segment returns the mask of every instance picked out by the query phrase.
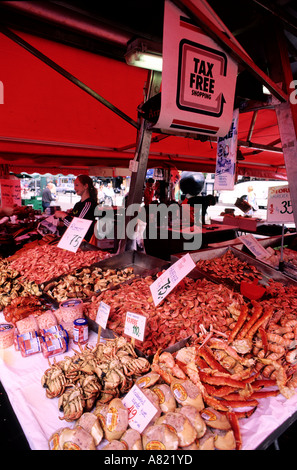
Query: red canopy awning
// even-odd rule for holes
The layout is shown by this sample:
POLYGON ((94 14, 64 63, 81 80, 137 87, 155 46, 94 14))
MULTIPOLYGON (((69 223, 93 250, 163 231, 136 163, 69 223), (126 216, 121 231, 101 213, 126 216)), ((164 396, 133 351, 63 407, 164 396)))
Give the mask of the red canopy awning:
MULTIPOLYGON (((4 87, 4 103, 0 107, 0 164, 9 164, 11 171, 48 172, 50 168, 74 173, 87 172, 91 174, 94 167, 117 167, 128 168, 130 159, 134 157, 135 146, 137 138, 137 129, 130 124, 4 35, 0 33, 0 78, 4 87)), ((17 32, 17 34, 91 88, 134 120, 137 121, 137 108, 143 101, 143 92, 147 77, 146 71, 115 60, 28 34, 17 32)), ((249 135, 255 112, 240 113, 238 139, 244 160, 238 161, 238 173, 244 175, 279 178, 283 178, 287 175, 279 141, 279 134, 275 111, 271 109, 261 109, 257 113, 252 134, 249 135), (279 151, 263 150, 263 146, 278 147, 279 151), (253 143, 252 147, 248 148, 248 139, 253 143)), ((153 140, 150 148, 149 167, 175 166, 182 170, 214 172, 216 157, 216 142, 202 141, 180 136, 165 136, 159 141, 154 141, 157 134, 153 134, 153 140)))

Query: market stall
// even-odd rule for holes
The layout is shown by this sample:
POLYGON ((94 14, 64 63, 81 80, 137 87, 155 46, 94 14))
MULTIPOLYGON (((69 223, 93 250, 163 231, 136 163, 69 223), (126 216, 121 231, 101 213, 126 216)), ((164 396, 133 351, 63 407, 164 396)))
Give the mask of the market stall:
MULTIPOLYGON (((164 275, 173 280, 178 273, 175 260, 169 265, 160 259, 134 252, 112 256, 89 265, 88 272, 99 267, 112 279, 110 286, 103 285, 86 298, 72 299, 68 285, 68 300, 57 303, 47 290, 44 298, 42 292, 47 284, 63 283, 63 277, 47 277, 47 270, 22 271, 22 276, 42 281, 38 304, 31 299, 25 310, 27 296, 23 297, 22 308, 15 308, 15 302, 8 302, 3 308, 1 323, 13 322, 20 336, 13 335, 11 345, 1 336, 1 380, 31 449, 47 449, 55 445, 52 436, 63 427, 75 429, 77 420, 86 413, 98 418, 103 405, 118 397, 124 400, 136 383, 141 391, 146 390, 146 377, 154 377, 156 388, 163 384, 172 389, 175 382, 180 386, 190 380, 198 395, 192 404, 204 419, 210 412, 229 417, 230 421, 225 430, 233 431, 237 449, 265 449, 294 421, 296 413, 295 370, 295 347, 294 334, 285 340, 286 335, 296 322, 295 300, 296 281, 237 249, 224 248, 217 250, 206 250, 191 256, 193 263, 183 278, 172 281, 179 284, 156 305, 151 297, 154 293, 150 286, 164 275), (99 381, 103 366, 102 359, 107 360, 109 353, 92 357, 93 352, 109 346, 114 341, 119 341, 118 349, 125 348, 124 359, 132 353, 130 368, 121 363, 121 355, 112 354, 109 360, 118 361, 117 369, 107 370, 99 381), (61 404, 73 387, 80 391, 79 383, 88 377, 93 380, 93 388, 89 389, 91 405, 84 398, 79 407, 69 408, 61 404), (44 348, 45 328, 59 325, 71 337, 66 348, 58 350, 44 348), (126 332, 125 318, 128 312, 135 318, 146 317, 146 326, 143 339, 126 332), (88 338, 78 342, 71 319, 84 316, 89 322, 88 338), (176 363, 176 371, 160 358, 159 345, 176 363), (109 307, 106 327, 102 329, 99 308, 102 304, 109 307), (34 328, 38 329, 37 337, 32 336, 22 344, 21 336, 34 328), (253 301, 258 282, 265 293, 253 301), (43 347, 34 351, 32 346, 38 337, 43 347), (232 416, 237 417, 240 428, 230 426, 232 416), (122 278, 129 268, 134 270, 134 277, 122 278), (51 371, 59 371, 58 380, 51 378, 51 371), (108 374, 117 371, 117 375, 113 376, 110 389, 108 374), (254 287, 250 291, 242 290, 244 283, 254 287), (69 373, 58 367, 68 363, 69 373), (272 358, 277 349, 281 362, 272 358), (266 344, 261 327, 266 324, 266 344), (278 315, 282 309, 288 309, 286 315, 278 315), (200 358, 195 366, 191 358, 200 358), (115 270, 120 277, 114 281, 115 270), (84 360, 84 349, 88 357, 88 361, 84 360), (201 376, 198 383, 195 371, 201 376), (253 346, 248 344, 253 337, 253 346)), ((200 446, 204 445, 203 436, 213 438, 217 431, 208 428, 207 418, 199 435, 200 446)), ((104 432, 95 448, 102 449, 113 440, 104 432)), ((21 268, 23 262, 21 256, 10 262, 13 269, 21 268)), ((182 402, 177 402, 174 409, 180 409, 182 402)), ((62 276, 66 276, 68 272, 64 268, 62 276)), ((177 400, 181 395, 172 393, 177 400)), ((184 444, 178 448, 187 450, 184 444)))
MULTIPOLYGON (((127 253, 126 239, 119 245, 119 254, 89 247, 70 247, 69 240, 50 240, 45 236, 1 261, 1 321, 0 378, 32 450, 51 449, 155 449, 169 450, 216 449, 264 449, 296 419, 296 280, 266 264, 245 256, 243 250, 205 251, 164 263, 171 253, 180 252, 180 244, 174 245, 176 232, 171 227, 164 247, 156 240, 161 255, 155 259, 146 254, 127 253), (124 434, 129 428, 137 433, 137 445, 130 447, 124 434), (170 401, 162 408, 165 389, 170 401)), ((9 172, 36 170, 98 175, 103 167, 130 169, 131 181, 127 204, 140 204, 147 167, 215 171, 218 139, 224 137, 213 124, 173 119, 171 129, 156 125, 163 111, 157 104, 162 82, 159 72, 144 72, 122 62, 129 42, 134 38, 130 28, 114 29, 92 19, 92 8, 87 14, 74 10, 68 3, 39 5, 31 2, 2 2, 1 51, 0 104, 7 111, 1 115, 0 158, 2 175, 8 179, 9 172)), ((274 24, 263 15, 253 40, 257 54, 253 60, 206 2, 170 1, 178 10, 178 24, 189 31, 208 36, 223 50, 216 50, 220 78, 233 84, 236 73, 228 81, 223 62, 239 65, 237 88, 215 99, 218 118, 235 105, 239 111, 238 138, 234 173, 249 176, 287 178, 290 184, 293 210, 297 205, 294 151, 296 141, 296 113, 289 98, 293 75, 288 61, 296 56, 283 47, 282 34, 275 44, 274 24), (256 64, 268 55, 258 39, 263 27, 273 55, 267 76, 256 64), (243 86, 246 71, 251 84, 255 76, 261 87, 243 86), (271 96, 264 97, 262 85, 268 86, 271 96)), ((236 238, 235 227, 202 227, 205 245, 236 238)), ((206 61, 199 69, 202 75, 212 74, 212 64, 206 61)), ((199 89, 198 61, 190 83, 199 89)), ((288 18, 281 17, 278 25, 287 33, 288 18)), ((211 91, 214 84, 204 75, 203 86, 211 91)), ((180 108, 189 106, 189 101, 178 95, 180 108)), ((223 129, 230 130, 230 122, 220 122, 223 129)), ((163 98, 167 90, 165 79, 162 88, 163 98)))

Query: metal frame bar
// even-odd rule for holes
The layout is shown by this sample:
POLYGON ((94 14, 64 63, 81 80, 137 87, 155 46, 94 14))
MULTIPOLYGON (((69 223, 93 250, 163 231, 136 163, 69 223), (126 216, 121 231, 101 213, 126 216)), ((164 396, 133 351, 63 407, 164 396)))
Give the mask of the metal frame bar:
POLYGON ((278 87, 276 83, 271 80, 254 62, 242 49, 238 47, 232 39, 233 36, 227 37, 225 33, 218 28, 207 16, 202 13, 198 7, 194 4, 192 0, 171 0, 175 5, 187 14, 204 29, 207 33, 211 37, 228 52, 235 60, 241 64, 248 70, 263 84, 268 88, 272 95, 282 102, 286 102, 288 98, 286 93, 284 93, 282 89, 278 87))
POLYGON ((98 101, 116 114, 137 129, 139 129, 139 124, 115 106, 109 102, 92 89, 55 62, 19 36, 10 30, 0 25, 0 32, 32 54, 71 82, 90 95, 98 101))

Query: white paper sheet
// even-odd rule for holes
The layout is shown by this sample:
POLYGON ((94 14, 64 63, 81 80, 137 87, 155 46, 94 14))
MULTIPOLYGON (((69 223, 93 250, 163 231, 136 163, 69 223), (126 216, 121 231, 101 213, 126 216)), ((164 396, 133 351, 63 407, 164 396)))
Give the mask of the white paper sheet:
MULTIPOLYGON (((0 351, 0 379, 6 391, 15 413, 32 450, 48 450, 48 441, 53 432, 62 427, 72 427, 72 423, 58 419, 64 415, 58 411, 58 398, 48 399, 41 384, 41 377, 49 366, 48 362, 41 353, 25 358, 12 347, 0 351)), ((259 406, 250 418, 240 420, 240 426, 242 437, 242 450, 254 450, 276 429, 280 426, 297 411, 297 392, 292 398, 286 399, 281 395, 260 400, 259 406)), ((90 332, 90 344, 96 344, 97 334, 90 332)), ((56 356, 57 361, 61 360, 66 355, 74 354, 70 349, 67 353, 56 356)), ((0 322, 4 321, 2 313, 0 313, 0 322)), ((70 346, 76 348, 71 341, 70 346)))

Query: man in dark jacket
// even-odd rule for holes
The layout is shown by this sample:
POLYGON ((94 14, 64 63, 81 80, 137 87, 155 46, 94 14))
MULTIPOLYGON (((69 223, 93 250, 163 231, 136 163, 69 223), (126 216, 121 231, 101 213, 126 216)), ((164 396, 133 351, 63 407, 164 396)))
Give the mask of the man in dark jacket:
POLYGON ((51 192, 49 183, 48 183, 43 191, 42 196, 42 203, 43 211, 50 206, 51 201, 55 200, 54 199, 51 192))

